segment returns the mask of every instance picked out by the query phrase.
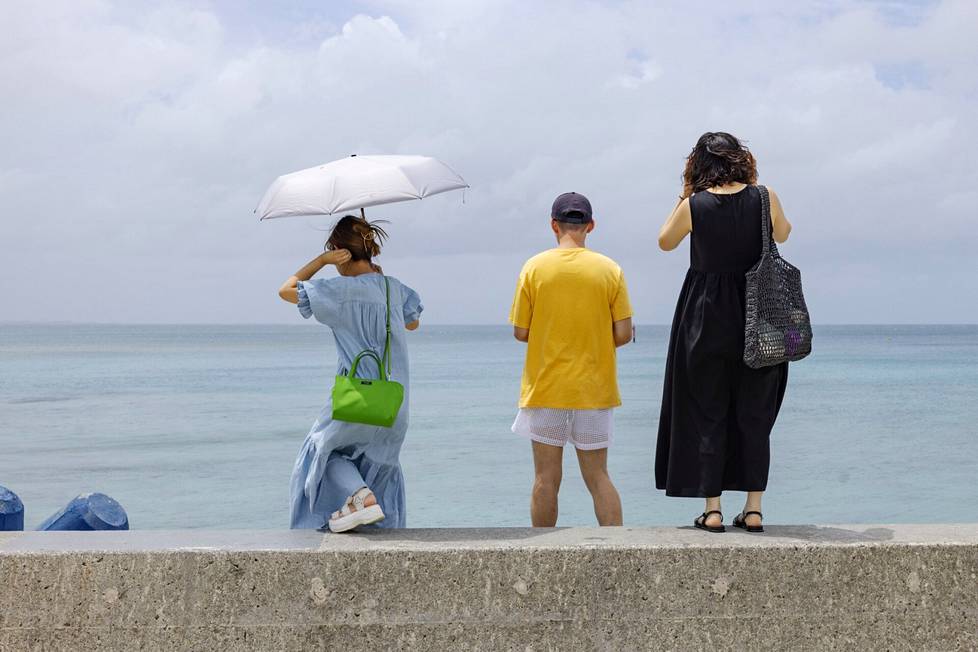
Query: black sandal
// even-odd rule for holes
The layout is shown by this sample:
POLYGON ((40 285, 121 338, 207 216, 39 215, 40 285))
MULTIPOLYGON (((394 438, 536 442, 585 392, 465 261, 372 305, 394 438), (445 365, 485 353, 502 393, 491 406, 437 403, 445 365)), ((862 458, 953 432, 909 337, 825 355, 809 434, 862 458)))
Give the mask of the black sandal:
POLYGON ((694 526, 699 529, 705 530, 712 533, 721 533, 725 532, 725 525, 711 526, 706 525, 706 520, 709 515, 714 514, 719 514, 722 522, 723 517, 722 512, 716 510, 712 510, 703 513, 694 520, 694 526))
POLYGON ((734 517, 732 524, 736 527, 746 530, 747 532, 754 533, 764 532, 763 525, 757 526, 751 526, 746 523, 746 517, 750 515, 757 515, 760 519, 764 519, 762 513, 758 511, 748 511, 746 512, 742 512, 738 515, 734 517))

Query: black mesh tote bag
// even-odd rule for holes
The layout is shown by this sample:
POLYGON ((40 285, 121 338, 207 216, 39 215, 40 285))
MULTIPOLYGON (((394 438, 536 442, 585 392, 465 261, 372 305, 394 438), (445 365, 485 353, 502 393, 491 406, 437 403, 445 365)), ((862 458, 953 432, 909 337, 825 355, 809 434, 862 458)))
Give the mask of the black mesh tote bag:
POLYGON ((759 368, 802 359, 811 352, 812 332, 809 313, 803 296, 800 270, 789 263, 781 257, 771 235, 770 197, 766 187, 759 185, 762 208, 762 254, 760 260, 746 274, 745 342, 744 361, 750 368, 759 368))

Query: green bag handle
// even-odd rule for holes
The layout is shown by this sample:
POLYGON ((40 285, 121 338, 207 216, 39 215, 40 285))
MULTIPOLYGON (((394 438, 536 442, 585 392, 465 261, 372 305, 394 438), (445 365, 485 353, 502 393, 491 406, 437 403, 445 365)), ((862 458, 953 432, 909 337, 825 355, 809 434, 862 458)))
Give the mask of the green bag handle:
POLYGON ((381 377, 385 380, 389 380, 391 371, 390 345, 391 339, 390 312, 390 290, 388 277, 384 274, 384 279, 386 290, 386 337, 384 353, 382 358, 374 351, 370 349, 366 349, 360 352, 354 359, 348 376, 352 378, 355 377, 357 368, 362 357, 366 356, 374 359, 377 363, 381 373, 381 377))
POLYGON ((385 373, 385 369, 381 358, 372 350, 366 349, 368 350, 361 351, 354 359, 350 370, 347 375, 351 378, 357 377, 356 376, 357 369, 360 362, 361 358, 365 357, 373 358, 377 363, 381 371, 381 377, 385 380, 389 380, 389 374, 385 373))

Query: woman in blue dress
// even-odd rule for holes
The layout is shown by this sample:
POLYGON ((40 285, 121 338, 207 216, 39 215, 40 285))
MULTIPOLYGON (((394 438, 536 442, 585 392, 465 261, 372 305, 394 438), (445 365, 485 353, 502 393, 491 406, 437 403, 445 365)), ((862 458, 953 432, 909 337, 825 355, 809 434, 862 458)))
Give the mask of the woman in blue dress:
MULTIPOLYGON (((409 365, 405 331, 418 329, 422 307, 418 293, 394 278, 386 277, 390 287, 391 365, 390 378, 404 385, 404 400, 394 425, 390 428, 333 420, 331 402, 327 401, 300 450, 291 477, 291 528, 322 528, 327 522, 331 531, 340 532, 375 523, 385 528, 402 528, 406 525, 404 480, 398 457, 408 427, 409 365)), ((385 279, 380 267, 373 263, 387 234, 382 228, 359 217, 346 216, 338 221, 326 243, 326 251, 289 278, 278 292, 283 300, 296 304, 304 319, 311 316, 333 330, 338 358, 337 373, 346 373, 358 353, 368 348, 382 355, 385 346, 387 305, 385 279), (336 266, 339 277, 310 280, 321 268, 331 264, 336 266)), ((372 359, 362 358, 357 372, 360 377, 379 377, 380 370, 372 359)))

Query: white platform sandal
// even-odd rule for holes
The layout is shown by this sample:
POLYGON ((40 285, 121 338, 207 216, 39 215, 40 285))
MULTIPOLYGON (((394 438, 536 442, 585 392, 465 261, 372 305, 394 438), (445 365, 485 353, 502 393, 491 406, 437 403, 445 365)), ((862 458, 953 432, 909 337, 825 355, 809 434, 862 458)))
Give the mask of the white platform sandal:
POLYGON ((369 525, 383 520, 385 516, 379 504, 364 506, 364 500, 372 493, 368 487, 363 487, 352 495, 338 512, 334 512, 333 516, 329 519, 328 524, 330 531, 336 533, 348 531, 362 525, 369 525))

